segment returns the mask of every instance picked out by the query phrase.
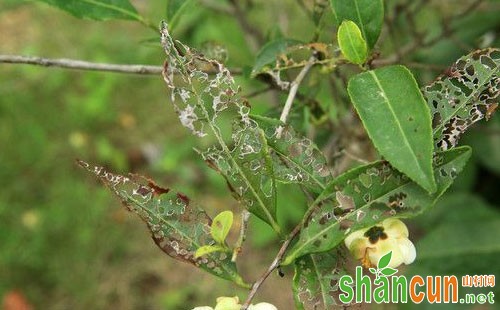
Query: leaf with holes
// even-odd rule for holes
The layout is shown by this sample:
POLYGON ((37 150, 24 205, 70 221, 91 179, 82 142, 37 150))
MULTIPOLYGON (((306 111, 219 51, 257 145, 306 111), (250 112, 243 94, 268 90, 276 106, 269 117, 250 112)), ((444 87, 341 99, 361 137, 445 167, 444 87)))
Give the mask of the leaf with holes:
POLYGON ((330 0, 332 9, 337 27, 345 20, 350 20, 356 23, 367 42, 369 48, 372 49, 377 41, 382 28, 384 15, 384 6, 382 0, 330 0))
POLYGON ((211 227, 211 234, 214 240, 218 243, 222 245, 225 243, 225 240, 232 226, 233 222, 233 213, 230 211, 223 211, 216 216, 213 220, 211 227))
POLYGON ((293 280, 293 287, 296 309, 332 309, 341 302, 335 300, 334 297, 338 291, 338 281, 344 273, 340 265, 339 256, 334 253, 325 252, 323 253, 306 255, 298 259, 295 263, 295 274, 293 280))
POLYGON ((456 146, 461 135, 474 123, 484 118, 489 119, 498 106, 500 95, 500 49, 486 49, 476 51, 461 58, 450 67, 447 72, 439 77, 431 84, 423 88, 423 93, 431 110, 434 139, 435 145, 437 149, 445 150, 456 146))
POLYGON ((357 25, 353 22, 349 20, 343 21, 338 29, 337 38, 342 53, 346 59, 355 64, 361 64, 365 62, 367 58, 368 54, 366 42, 362 36, 361 32, 357 25))
POLYGON ((436 191, 436 185, 432 169, 432 162, 433 148, 430 112, 411 72, 403 66, 390 66, 359 74, 351 78, 348 84, 349 95, 372 141, 382 156, 390 162, 392 166, 404 173, 430 193, 436 191))
POLYGON ((334 180, 316 200, 318 206, 311 215, 301 231, 298 242, 290 248, 287 255, 282 264, 287 265, 291 263, 297 258, 307 254, 326 251, 331 249, 338 245, 346 236, 350 232, 373 226, 385 219, 391 217, 406 218, 415 216, 432 206, 439 197, 443 194, 466 164, 471 152, 470 147, 461 147, 436 154, 434 161, 436 182, 438 190, 433 194, 429 194, 406 176, 394 169, 387 162, 377 162, 356 168, 343 174, 334 180))
POLYGON ((196 259, 195 252, 203 245, 214 243, 210 235, 211 218, 202 210, 194 207, 190 199, 181 193, 160 187, 150 180, 137 176, 132 175, 128 177, 111 173, 100 167, 94 167, 83 161, 78 161, 79 165, 97 176, 121 201, 128 210, 138 215, 147 225, 157 246, 169 256, 173 258, 193 265, 224 279, 232 281, 241 286, 248 287, 243 281, 237 271, 235 263, 231 261, 231 255, 223 252, 219 253, 211 252, 196 259))
POLYGON ((252 115, 252 117, 265 132, 268 145, 272 151, 271 156, 273 161, 276 180, 283 183, 288 183, 299 184, 311 191, 319 194, 333 178, 324 156, 313 141, 301 136, 297 133, 289 126, 284 126, 281 137, 277 139, 276 132, 277 128, 284 125, 279 120, 265 117, 252 115))
POLYGON ((139 21, 143 20, 134 7, 128 0, 38 0, 59 8, 79 18, 87 18, 95 20, 123 19, 130 20, 135 20, 139 21))
POLYGON ((276 188, 272 163, 264 134, 255 121, 249 117, 250 108, 246 102, 238 95, 239 89, 229 71, 224 65, 214 60, 206 58, 178 41, 174 42, 167 29, 167 25, 163 22, 161 30, 162 36, 161 42, 167 55, 167 59, 163 74, 166 83, 171 92, 172 102, 182 124, 199 137, 211 136, 219 144, 200 153, 209 166, 214 169, 224 177, 234 196, 251 212, 269 224, 276 232, 281 233, 280 228, 276 221, 276 188), (228 120, 233 122, 233 130, 223 130, 228 120))

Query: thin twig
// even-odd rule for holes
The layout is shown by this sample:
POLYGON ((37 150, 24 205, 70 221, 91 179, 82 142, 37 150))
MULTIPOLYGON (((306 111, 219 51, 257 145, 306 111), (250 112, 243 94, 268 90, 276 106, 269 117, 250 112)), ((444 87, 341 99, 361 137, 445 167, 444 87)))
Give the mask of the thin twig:
MULTIPOLYGON (((280 122, 286 123, 288 116, 299 87, 302 81, 310 69, 313 65, 317 55, 312 55, 309 59, 305 65, 291 84, 290 90, 282 112, 280 118, 280 122)), ((279 126, 276 130, 276 138, 280 138, 283 130, 283 126, 279 126)))
POLYGON ((313 212, 320 203, 322 197, 318 196, 310 205, 308 209, 305 213, 302 219, 294 228, 283 243, 273 261, 269 267, 253 285, 251 290, 245 302, 240 309, 246 310, 249 306, 256 293, 260 287, 270 274, 275 270, 280 267, 283 257, 287 250, 290 244, 300 232, 302 228, 309 219, 313 212))
POLYGON ((262 275, 253 285, 251 290, 245 302, 240 309, 245 310, 249 307, 252 300, 260 287, 267 278, 273 271, 279 267, 282 259, 292 240, 297 236, 301 229, 303 225, 301 221, 294 229, 283 243, 278 252, 276 256, 271 264, 268 268, 262 275))
MULTIPOLYGON (((49 67, 54 67, 70 69, 107 72, 121 73, 145 75, 160 75, 164 67, 160 66, 156 66, 137 64, 119 64, 99 63, 70 59, 53 59, 38 57, 15 55, 0 55, 0 63, 15 64, 25 64, 49 67)), ((230 69, 231 73, 235 75, 241 74, 241 70, 237 69, 230 69)))

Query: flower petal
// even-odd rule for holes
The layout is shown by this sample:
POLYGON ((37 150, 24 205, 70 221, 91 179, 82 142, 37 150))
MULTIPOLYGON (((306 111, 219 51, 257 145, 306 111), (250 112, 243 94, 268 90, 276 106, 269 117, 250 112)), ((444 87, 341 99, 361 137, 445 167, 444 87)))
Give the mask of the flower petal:
POLYGON ((387 219, 382 222, 382 226, 384 227, 384 231, 390 239, 391 238, 395 238, 395 239, 404 237, 405 238, 409 237, 409 233, 407 227, 401 220, 393 218, 388 218, 390 219, 387 219))
POLYGON ((199 306, 201 307, 196 307, 191 310, 215 310, 211 307, 207 306, 199 306))
POLYGON ((375 248, 368 250, 368 254, 370 262, 371 262, 372 266, 377 266, 379 260, 382 257, 391 251, 392 251, 391 259, 389 263, 388 267, 396 268, 403 263, 403 256, 400 249, 398 242, 394 239, 389 238, 385 240, 380 240, 375 244, 375 248))
POLYGON ((217 304, 214 310, 240 310, 241 306, 239 303, 239 299, 236 295, 235 297, 221 297, 217 298, 217 304))
POLYGON ((398 244, 403 257, 403 260, 404 264, 410 264, 415 260, 416 256, 416 249, 414 245, 409 239, 405 238, 400 238, 402 239, 398 239, 398 244))
POLYGON ((350 249, 351 249, 351 243, 357 239, 363 239, 361 238, 367 239, 364 235, 364 233, 368 230, 366 229, 361 229, 363 230, 358 230, 351 233, 344 239, 344 242, 347 248, 350 249))
POLYGON ((249 310, 277 310, 277 308, 273 305, 269 303, 264 302, 254 305, 250 305, 248 309, 249 310))

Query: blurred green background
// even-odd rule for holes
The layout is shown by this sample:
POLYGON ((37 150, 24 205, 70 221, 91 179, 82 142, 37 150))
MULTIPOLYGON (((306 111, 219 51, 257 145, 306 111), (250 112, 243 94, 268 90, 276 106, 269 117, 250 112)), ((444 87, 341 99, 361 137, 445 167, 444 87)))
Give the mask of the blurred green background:
MULTIPOLYGON (((208 169, 193 150, 197 141, 180 125, 169 101, 162 77, 76 71, 20 65, 0 64, 0 299, 29 304, 36 309, 188 309, 197 305, 214 304, 215 297, 224 295, 245 297, 247 293, 227 283, 166 257, 150 240, 149 233, 138 219, 121 208, 118 202, 90 176, 74 164, 77 157, 123 173, 131 171, 150 176, 163 185, 172 185, 203 204, 211 216, 225 209, 241 210, 227 192, 222 179, 208 169)), ((473 145, 474 157, 455 185, 434 210, 412 221, 410 227, 417 245, 417 261, 408 272, 438 274, 500 274, 500 223, 498 190, 500 186, 500 120, 498 115, 488 122, 475 127, 462 143, 473 145)), ((0 54, 34 55, 52 58, 71 58, 100 62, 161 65, 164 58, 153 31, 135 23, 119 21, 97 22, 78 19, 45 4, 7 0, 0 2, 0 54)), ((228 50, 228 67, 251 68, 255 54, 234 18, 201 6, 192 8, 183 17, 174 35, 191 45, 199 48, 206 42, 222 43, 228 50)), ((282 31, 293 38, 308 41, 314 28, 296 2, 256 1, 258 5, 247 14, 269 38, 282 31), (280 16, 291 16, 285 30, 273 21, 278 10, 280 16)), ((459 41, 473 47, 488 39, 491 46, 499 46, 500 10, 499 1, 484 1, 492 5, 466 16, 457 35, 459 41)), ((250 225, 252 231, 241 260, 242 273, 252 279, 262 272, 273 257, 278 241, 264 224, 254 220, 250 225)), ((256 299, 274 303, 281 309, 293 309, 290 285, 291 270, 285 270, 286 278, 270 277, 256 299)), ((447 65, 464 53, 451 39, 417 52, 411 59, 427 63, 447 65)), ((468 5, 468 1, 436 1, 418 15, 422 27, 437 27, 438 7, 446 13, 455 9, 455 5, 468 5)), ((286 200, 280 201, 282 223, 294 224, 304 210, 299 196, 287 195, 286 200)), ((163 19, 164 1, 132 1, 141 13, 156 22, 163 19)), ((268 94, 251 101, 257 111, 265 111, 272 107, 266 102, 274 95, 268 94)), ((241 78, 245 94, 261 89, 266 85, 241 78)), ((438 72, 415 69, 414 73, 425 83, 433 79, 438 72)), ((400 1, 389 1, 388 7, 397 19, 395 8, 400 1)), ((326 25, 324 38, 333 38, 334 29, 326 25)), ((389 44, 380 49, 384 51, 395 49, 389 44)), ((403 42, 405 28, 398 35, 403 42)), ((324 99, 325 93, 318 93, 318 99, 324 99)))

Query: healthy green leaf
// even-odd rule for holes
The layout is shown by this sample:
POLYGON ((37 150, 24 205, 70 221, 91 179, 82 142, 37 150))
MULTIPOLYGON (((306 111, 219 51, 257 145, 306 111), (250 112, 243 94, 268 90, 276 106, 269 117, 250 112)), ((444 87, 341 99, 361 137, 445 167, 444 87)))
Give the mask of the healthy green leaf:
POLYGON ((232 225, 233 223, 233 213, 230 211, 223 211, 216 216, 213 220, 211 227, 211 234, 213 238, 216 242, 223 245, 232 225))
POLYGON ((306 255, 298 259, 295 263, 295 274, 293 280, 293 288, 295 301, 297 309, 333 309, 335 305, 340 304, 333 297, 338 290, 338 281, 344 272, 339 264, 338 256, 333 253, 325 252, 323 253, 306 255))
POLYGON ((330 0, 336 23, 338 27, 345 20, 350 20, 356 23, 364 37, 370 49, 372 49, 377 41, 383 24, 384 8, 382 0, 330 0))
POLYGON ((252 69, 252 77, 262 72, 265 66, 275 62, 278 55, 285 53, 288 48, 292 46, 301 44, 302 42, 297 40, 284 38, 278 38, 280 39, 266 43, 258 53, 252 69))
POLYGON ((378 269, 383 269, 389 265, 392 255, 392 251, 381 257, 378 263, 378 269))
POLYGON ((218 245, 204 245, 197 249, 194 255, 194 259, 195 257, 196 259, 202 256, 216 252, 225 252, 227 251, 226 247, 218 245))
POLYGON ((353 22, 348 20, 344 20, 338 29, 337 38, 341 52, 345 57, 346 59, 355 64, 361 64, 365 62, 368 55, 367 46, 365 41, 358 26, 353 22))
POLYGON ((318 205, 301 231, 298 242, 290 249, 282 265, 288 265, 302 255, 330 250, 342 242, 348 233, 354 231, 373 226, 390 217, 412 217, 431 207, 452 183, 454 179, 464 166, 471 154, 470 147, 461 147, 436 154, 434 161, 435 168, 434 172, 438 188, 437 192, 431 195, 403 174, 394 169, 387 162, 378 162, 353 169, 335 179, 316 200, 318 205))
POLYGON ((49 4, 68 12, 78 18, 87 18, 95 20, 123 19, 130 20, 136 20, 141 21, 143 19, 131 3, 127 0, 38 0, 49 4))
POLYGON ((432 171, 432 158, 433 150, 431 120, 429 110, 413 76, 409 70, 402 66, 390 66, 359 74, 350 79, 348 86, 349 95, 372 141, 382 156, 390 162, 392 166, 404 173, 429 192, 436 192, 436 185, 432 171))
POLYGON ((157 246, 169 256, 173 258, 193 265, 224 279, 230 280, 242 286, 249 287, 243 281, 237 271, 235 263, 231 261, 231 256, 226 253, 207 253, 201 257, 195 257, 195 253, 204 245, 215 243, 209 234, 211 220, 204 211, 193 206, 189 198, 178 192, 160 187, 150 180, 132 175, 128 177, 111 173, 100 167, 95 167, 79 160, 79 165, 90 172, 95 174, 121 201, 128 210, 137 214, 147 225, 157 246))
POLYGON ((172 102, 182 124, 191 130, 193 134, 199 137, 209 136, 217 141, 218 147, 212 147, 200 153, 209 166, 214 169, 224 177, 234 196, 252 213, 272 226, 275 231, 280 233, 280 228, 276 221, 276 189, 272 162, 266 140, 263 132, 249 116, 250 109, 244 100, 238 96, 239 89, 229 71, 224 65, 214 60, 206 58, 178 41, 174 42, 167 29, 167 25, 162 23, 162 45, 167 55, 166 65, 163 74, 166 83, 171 92, 172 102), (229 120, 233 122, 233 128, 229 137, 228 130, 220 129, 229 120), (206 71, 211 71, 215 74, 209 75, 206 71))
POLYGON ((489 119, 497 108, 500 96, 500 49, 486 49, 476 51, 461 58, 433 83, 423 89, 423 93, 431 110, 435 145, 437 149, 445 150, 454 147, 457 143, 462 133, 466 131, 469 126, 484 118, 489 119))

